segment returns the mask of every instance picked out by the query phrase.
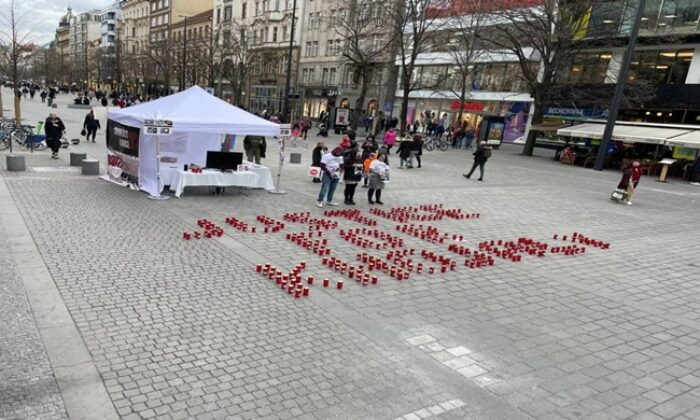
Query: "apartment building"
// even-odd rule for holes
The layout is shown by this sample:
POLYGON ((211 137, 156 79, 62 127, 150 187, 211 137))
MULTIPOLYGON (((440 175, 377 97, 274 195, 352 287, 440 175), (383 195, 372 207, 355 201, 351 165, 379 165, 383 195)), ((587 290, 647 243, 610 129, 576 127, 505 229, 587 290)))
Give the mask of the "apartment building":
POLYGON ((101 39, 100 46, 102 50, 102 59, 103 71, 100 72, 100 81, 104 88, 114 89, 120 85, 122 81, 121 50, 120 40, 118 34, 121 29, 123 15, 121 9, 122 5, 126 4, 128 0, 122 0, 114 3, 108 8, 103 11, 100 16, 100 33, 101 39))
POLYGON ((101 70, 101 56, 99 48, 101 41, 100 35, 101 19, 99 10, 93 10, 88 12, 82 13, 74 17, 69 28, 69 55, 71 63, 70 75, 70 79, 84 89, 94 88, 95 82, 99 79, 101 70))
POLYGON ((213 63, 211 59, 212 49, 212 8, 196 15, 185 17, 178 22, 171 25, 170 29, 174 44, 174 50, 178 53, 174 60, 179 70, 178 81, 182 88, 196 85, 209 86, 213 63))
POLYGON ((70 60, 70 28, 72 23, 75 18, 71 8, 69 7, 66 14, 60 19, 58 27, 56 30, 54 45, 57 62, 57 81, 62 84, 68 83, 70 76, 71 61, 70 60))
POLYGON ((146 93, 146 86, 149 81, 147 70, 145 54, 149 51, 150 19, 150 0, 128 0, 121 6, 122 16, 122 24, 118 33, 118 37, 122 48, 121 53, 122 69, 124 86, 128 91, 142 94, 146 93))
POLYGON ((212 9, 212 2, 208 0, 201 1, 185 0, 150 0, 149 50, 147 54, 150 69, 154 78, 148 89, 151 93, 162 94, 178 90, 184 86, 178 84, 178 71, 179 67, 175 59, 179 56, 174 48, 176 44, 171 35, 171 25, 212 9))

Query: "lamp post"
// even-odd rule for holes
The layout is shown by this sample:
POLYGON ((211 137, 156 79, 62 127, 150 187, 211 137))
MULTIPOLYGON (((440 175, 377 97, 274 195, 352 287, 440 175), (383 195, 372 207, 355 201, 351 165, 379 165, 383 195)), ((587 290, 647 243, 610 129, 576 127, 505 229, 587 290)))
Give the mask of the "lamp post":
POLYGON ((612 138, 613 131, 619 112, 620 104, 623 96, 629 70, 641 23, 646 0, 639 0, 634 22, 630 32, 628 44, 626 49, 618 76, 616 87, 599 150, 595 160, 594 169, 601 172, 604 168, 605 160, 608 146, 612 138))
POLYGON ((177 15, 180 17, 184 17, 183 44, 183 55, 182 59, 181 78, 181 82, 180 91, 184 90, 186 83, 186 70, 187 48, 187 20, 188 16, 182 15, 177 15))
POLYGON ((292 57, 294 40, 295 26, 296 14, 297 0, 293 0, 292 20, 291 25, 290 38, 288 51, 286 75, 286 79, 283 112, 283 123, 290 123, 290 98, 289 98, 291 86, 292 57))

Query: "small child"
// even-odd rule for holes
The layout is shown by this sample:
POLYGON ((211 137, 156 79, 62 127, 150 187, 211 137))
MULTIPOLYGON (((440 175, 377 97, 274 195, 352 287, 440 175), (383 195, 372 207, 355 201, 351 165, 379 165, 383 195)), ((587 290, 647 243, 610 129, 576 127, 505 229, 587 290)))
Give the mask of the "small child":
POLYGON ((368 158, 364 160, 363 165, 363 188, 367 188, 368 187, 368 183, 371 163, 377 158, 377 154, 378 153, 374 152, 370 154, 368 158))

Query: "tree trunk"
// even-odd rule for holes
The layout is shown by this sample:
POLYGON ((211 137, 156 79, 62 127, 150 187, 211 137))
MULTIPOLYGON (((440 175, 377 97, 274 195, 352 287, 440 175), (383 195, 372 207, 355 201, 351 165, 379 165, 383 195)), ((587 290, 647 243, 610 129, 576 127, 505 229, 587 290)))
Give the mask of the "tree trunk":
POLYGON ((15 118, 17 125, 20 125, 22 120, 21 111, 21 98, 19 97, 15 94, 14 97, 14 104, 15 118))
POLYGON ((355 104, 354 117, 354 125, 356 130, 363 124, 362 117, 362 113, 364 102, 366 98, 367 93, 369 84, 369 72, 363 72, 360 93, 357 99, 355 104))
POLYGON ((3 101, 2 92, 0 86, 0 118, 4 118, 3 101))
MULTIPOLYGON (((535 144, 537 136, 537 131, 530 129, 526 142, 524 146, 522 154, 526 156, 532 156, 534 151, 535 144)), ((532 125, 542 123, 544 115, 544 107, 540 100, 535 99, 533 105, 535 108, 532 121, 532 125)))
POLYGON ((467 77, 463 77, 461 90, 460 93, 460 107, 458 115, 457 125, 461 127, 462 125, 462 121, 466 99, 466 91, 467 77))

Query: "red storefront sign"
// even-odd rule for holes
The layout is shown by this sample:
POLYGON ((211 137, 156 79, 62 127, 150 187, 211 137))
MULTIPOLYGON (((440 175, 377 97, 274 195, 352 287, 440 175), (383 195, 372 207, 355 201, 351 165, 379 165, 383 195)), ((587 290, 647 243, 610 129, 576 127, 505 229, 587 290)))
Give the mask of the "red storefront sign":
MULTIPOLYGON (((462 107, 463 110, 472 111, 483 111, 484 109, 484 105, 479 103, 471 102, 465 102, 463 108, 462 107)), ((459 110, 461 102, 458 100, 456 100, 451 103, 450 108, 450 109, 455 110, 459 110)))

